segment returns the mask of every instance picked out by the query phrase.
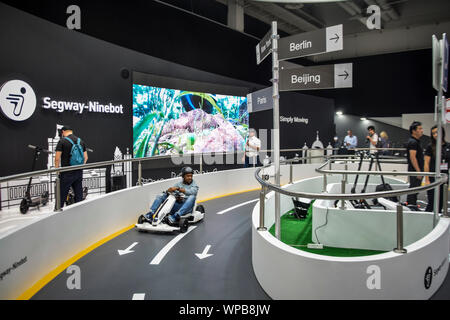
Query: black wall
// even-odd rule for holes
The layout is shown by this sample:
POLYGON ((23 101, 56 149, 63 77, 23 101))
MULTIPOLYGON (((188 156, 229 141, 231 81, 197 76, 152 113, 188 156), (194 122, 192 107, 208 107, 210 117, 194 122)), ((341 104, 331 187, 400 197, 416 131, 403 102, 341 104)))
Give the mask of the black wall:
MULTIPOLYGON (((290 117, 309 118, 308 124, 302 123, 292 123, 280 122, 280 149, 290 149, 303 148, 305 141, 309 149, 316 138, 318 130, 319 132, 319 138, 326 148, 329 142, 332 142, 335 134, 334 115, 334 104, 333 100, 324 98, 311 96, 293 92, 282 92, 280 96, 280 117, 290 117)), ((250 127, 254 128, 258 131, 260 129, 268 129, 268 135, 267 148, 271 148, 271 140, 270 131, 273 127, 273 110, 266 110, 253 113, 251 113, 250 122, 250 127)), ((282 154, 285 156, 292 156, 293 154, 288 152, 282 154)))
MULTIPOLYGON (((79 32, 156 57, 198 69, 239 79, 270 85, 269 81, 271 72, 270 58, 261 65, 257 67, 255 48, 259 40, 229 28, 152 0, 136 0, 120 1, 98 0, 3 0, 3 2, 65 27, 68 16, 65 11, 69 5, 78 5, 81 9, 81 28, 79 32)), ((266 33, 271 27, 267 26, 266 33)))
MULTIPOLYGON (((367 127, 374 126, 377 134, 379 135, 383 130, 387 133, 390 141, 391 141, 394 147, 403 148, 410 136, 409 131, 401 128, 370 119, 363 121, 361 121, 359 116, 346 115, 337 116, 335 116, 336 134, 341 143, 347 134, 347 130, 351 129, 353 133, 358 139, 358 147, 368 147, 369 145, 366 139, 368 132, 367 127)), ((430 137, 424 135, 421 139, 422 146, 425 147, 430 143, 430 137)))
MULTIPOLYGON (((74 126, 75 134, 79 134, 94 151, 90 156, 90 162, 112 159, 115 146, 118 146, 125 154, 127 146, 131 152, 132 138, 132 87, 131 78, 123 79, 120 74, 122 68, 175 78, 247 88, 253 88, 258 85, 220 76, 175 64, 126 49, 61 27, 0 3, 0 39, 7 41, 7 45, 2 45, 0 52, 0 83, 15 79, 24 80, 32 86, 38 99, 36 110, 32 117, 22 122, 14 122, 0 114, 0 143, 3 155, 0 161, 0 176, 29 171, 31 166, 32 150, 26 148, 28 144, 47 146, 47 137, 54 137, 57 124, 68 124, 74 126), (89 100, 123 105, 125 114, 121 115, 86 113, 80 115, 70 112, 58 113, 54 111, 42 109, 41 98, 46 96, 60 100, 85 102, 89 100)), ((36 169, 43 169, 48 161, 42 157, 36 169)))
POLYGON ((432 66, 431 49, 371 56, 334 61, 329 63, 342 63, 353 62, 353 89, 313 90, 303 92, 307 94, 335 99, 336 110, 341 110, 345 114, 351 114, 366 117, 399 116, 403 113, 434 113, 434 99, 436 92, 432 87, 432 66))
MULTIPOLYGON (((255 62, 255 48, 257 39, 204 19, 152 0, 111 1, 100 0, 1 0, 4 2, 65 27, 67 18, 66 9, 71 4, 80 5, 82 13, 82 29, 78 31, 140 52, 202 70, 264 85, 269 86, 271 61, 267 59, 258 67, 255 62)), ((404 113, 420 113, 433 112, 434 99, 435 93, 431 85, 431 49, 421 50, 354 58, 323 63, 353 62, 354 89, 344 89, 304 91, 303 93, 334 99, 336 108, 345 113, 368 117, 385 116, 398 116, 404 113)), ((177 0, 169 1, 188 10, 202 14, 202 6, 210 15, 214 0, 198 0, 189 2, 177 0)), ((246 17, 246 28, 261 37, 269 28, 246 17)), ((225 23, 226 15, 226 7, 222 5, 222 9, 217 9, 211 17, 225 23)), ((315 65, 311 60, 303 58, 292 61, 305 65, 315 65)))

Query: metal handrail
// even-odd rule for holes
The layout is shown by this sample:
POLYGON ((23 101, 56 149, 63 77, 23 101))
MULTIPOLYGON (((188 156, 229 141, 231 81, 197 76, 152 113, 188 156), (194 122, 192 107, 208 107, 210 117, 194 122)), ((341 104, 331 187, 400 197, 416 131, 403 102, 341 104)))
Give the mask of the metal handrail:
MULTIPOLYGON (((245 151, 237 151, 239 152, 227 153, 207 153, 195 154, 195 153, 183 155, 164 155, 149 157, 114 160, 104 161, 87 164, 65 167, 54 168, 23 173, 2 177, 0 177, 0 183, 23 178, 27 178, 40 175, 53 174, 51 173, 57 174, 55 182, 55 194, 56 200, 55 211, 61 211, 61 204, 59 200, 60 194, 60 189, 59 187, 60 183, 58 174, 62 172, 67 172, 77 170, 91 169, 100 167, 111 166, 115 164, 130 162, 138 162, 138 185, 143 186, 142 177, 142 162, 161 159, 192 157, 198 157, 201 159, 205 156, 214 154, 215 156, 231 154, 241 154, 245 151)), ((319 156, 310 156, 299 158, 294 158, 294 160, 299 161, 304 160, 309 161, 315 158, 323 158, 323 157, 331 159, 336 156, 342 157, 338 155, 321 155, 319 156)), ((283 151, 302 151, 305 149, 284 149, 283 151)), ((368 148, 354 149, 357 150, 375 150, 368 148)), ((314 149, 319 150, 330 151, 330 148, 325 148, 323 149, 314 149)), ((202 159, 200 161, 200 169, 202 172, 202 159)), ((380 148, 377 150, 387 150, 390 148, 380 148)))
MULTIPOLYGON (((135 158, 103 161, 80 165, 39 170, 0 177, 0 183, 23 178, 27 178, 35 176, 54 173, 65 172, 83 169, 89 169, 108 166, 121 163, 132 162, 142 162, 161 159, 190 157, 193 156, 203 157, 206 155, 210 155, 215 154, 216 156, 220 154, 222 155, 233 154, 243 154, 245 151, 240 151, 231 153, 224 152, 222 153, 208 153, 194 154, 196 153, 181 155, 163 155, 148 157, 135 158)), ((343 155, 323 155, 318 156, 311 156, 295 158, 283 161, 299 161, 325 157, 330 158, 336 158, 343 157, 343 155)), ((296 151, 303 151, 303 149, 282 149, 281 152, 296 151)), ((369 148, 359 148, 353 150, 360 151, 369 150, 369 148)), ((380 148, 375 150, 394 150, 394 148, 380 148)), ((325 149, 307 149, 310 150, 332 150, 324 148, 325 149)), ((272 149, 262 150, 259 152, 271 151, 272 149)), ((397 150, 407 150, 403 148, 397 150)))
MULTIPOLYGON (((447 182, 447 175, 442 173, 437 175, 435 182, 429 184, 425 186, 421 186, 412 188, 398 190, 364 193, 342 194, 332 194, 316 193, 296 192, 290 191, 267 182, 259 176, 260 171, 273 165, 274 164, 268 164, 255 170, 255 178, 261 185, 271 190, 288 196, 312 199, 335 200, 356 200, 366 198, 371 199, 369 198, 390 197, 397 196, 425 191, 436 187, 447 182)), ((372 171, 379 175, 411 175, 409 172, 389 172, 385 174, 381 171, 372 171)), ((411 174, 415 176, 431 175, 435 176, 436 173, 416 172, 411 174)), ((332 173, 348 174, 353 172, 358 174, 358 171, 347 171, 337 170, 332 173)), ((365 174, 362 170, 360 173, 365 174)))
MULTIPOLYGON (((325 163, 318 168, 316 168, 316 172, 324 174, 324 191, 326 184, 326 178, 327 174, 342 174, 343 178, 341 182, 341 194, 293 192, 272 184, 259 176, 260 171, 273 165, 272 163, 259 168, 255 172, 255 177, 262 187, 260 194, 260 218, 258 231, 266 231, 267 229, 264 224, 265 208, 264 204, 265 200, 266 190, 272 190, 277 193, 297 198, 303 198, 341 201, 340 209, 345 209, 345 200, 355 200, 386 197, 390 197, 416 193, 436 188, 443 184, 448 190, 447 175, 442 173, 421 172, 377 171, 348 171, 347 161, 353 161, 347 158, 353 157, 353 155, 343 159, 345 162, 345 170, 331 170, 331 162, 338 161, 330 157, 325 163), (434 176, 436 180, 428 185, 405 189, 384 191, 367 193, 357 193, 345 194, 345 189, 348 174, 369 174, 400 176, 434 176), (327 165, 330 165, 330 169, 326 170, 322 169, 327 165)), ((397 236, 397 247, 392 250, 400 255, 408 252, 403 246, 403 205, 397 204, 397 236)), ((275 214, 275 225, 280 231, 276 235, 279 241, 281 239, 280 228, 281 222, 275 214)), ((447 197, 444 195, 443 213, 443 217, 448 218, 447 207, 447 197)), ((292 184, 293 176, 292 163, 295 158, 284 162, 290 164, 290 174, 289 183, 292 184)), ((435 227, 437 214, 440 208, 436 208, 433 218, 433 228, 435 227)))

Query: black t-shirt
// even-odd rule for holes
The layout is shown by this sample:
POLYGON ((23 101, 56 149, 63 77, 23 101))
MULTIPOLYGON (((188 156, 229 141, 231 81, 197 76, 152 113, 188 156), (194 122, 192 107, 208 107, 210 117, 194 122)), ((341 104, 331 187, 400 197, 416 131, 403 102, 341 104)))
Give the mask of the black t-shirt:
MULTIPOLYGON (((56 147, 56 151, 62 151, 60 164, 62 167, 69 166, 70 166, 70 159, 72 147, 73 146, 67 139, 63 138, 61 138, 56 147)), ((72 134, 67 137, 70 139, 76 144, 79 138, 72 134)), ((84 142, 80 139, 80 143, 83 149, 83 152, 86 151, 86 147, 84 142)))
POLYGON ((409 171, 416 171, 412 164, 410 157, 410 150, 416 150, 416 157, 420 170, 423 171, 424 169, 424 156, 422 147, 419 140, 411 136, 407 143, 406 149, 407 149, 408 170, 409 171))
MULTIPOLYGON (((425 151, 425 155, 431 157, 430 162, 430 172, 434 172, 435 170, 435 160, 436 162, 435 154, 433 154, 432 148, 432 144, 430 143, 427 147, 425 151)), ((442 162, 450 163, 450 144, 446 143, 442 145, 442 151, 441 156, 442 162)))

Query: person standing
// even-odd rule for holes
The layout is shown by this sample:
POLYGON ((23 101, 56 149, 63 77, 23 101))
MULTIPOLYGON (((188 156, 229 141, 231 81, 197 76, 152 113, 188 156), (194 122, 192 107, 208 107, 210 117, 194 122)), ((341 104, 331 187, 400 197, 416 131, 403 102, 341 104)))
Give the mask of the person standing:
MULTIPOLYGON (((382 131, 380 134, 380 147, 383 148, 391 148, 391 143, 387 134, 385 131, 382 131)), ((383 155, 390 155, 392 154, 390 150, 382 150, 381 153, 383 155)))
POLYGON ((376 147, 377 149, 379 139, 378 135, 375 131, 375 127, 374 126, 370 126, 366 129, 368 129, 368 136, 366 137, 368 142, 369 142, 369 146, 370 150, 368 151, 372 154, 373 154, 377 152, 376 147))
MULTIPOLYGON (((421 122, 414 121, 411 125, 409 129, 411 135, 407 143, 406 150, 407 148, 408 172, 422 172, 424 169, 424 159, 423 150, 421 144, 419 140, 423 135, 423 130, 421 122)), ((421 186, 422 176, 409 176, 410 188, 421 186)), ((417 205, 417 193, 415 194, 407 194, 407 201, 408 205, 417 205)))
POLYGON ((347 154, 355 155, 355 151, 354 149, 357 147, 358 142, 357 137, 353 135, 352 130, 348 130, 347 132, 347 136, 344 139, 344 145, 347 149, 347 154))
MULTIPOLYGON (((438 134, 436 125, 431 128, 431 143, 427 147, 425 151, 424 172, 435 172, 436 170, 435 163, 436 165, 436 143, 438 134)), ((450 161, 450 146, 445 140, 445 131, 442 127, 442 140, 441 145, 442 149, 441 158, 441 165, 440 172, 448 175, 449 171, 448 168, 448 164, 450 161)), ((435 189, 427 190, 428 203, 425 211, 433 212, 434 203, 434 199, 435 189)), ((442 209, 443 205, 443 192, 448 192, 448 190, 443 190, 443 185, 441 185, 440 188, 439 213, 442 209)), ((425 184, 429 184, 435 181, 434 177, 425 176, 425 184)))
MULTIPOLYGON (((85 143, 79 138, 73 134, 73 129, 69 126, 63 126, 61 130, 61 138, 56 146, 55 161, 55 168, 84 164, 87 162, 88 158, 85 143)), ((63 207, 69 191, 70 187, 72 187, 74 192, 74 201, 79 202, 83 200, 82 183, 82 178, 83 174, 82 169, 59 173, 60 182, 61 208, 63 207)))
POLYGON ((249 128, 249 136, 246 143, 245 148, 245 162, 244 167, 249 167, 249 165, 253 165, 254 166, 259 165, 260 161, 259 160, 259 155, 258 155, 261 145, 261 141, 257 138, 255 129, 251 128, 250 130, 249 128))

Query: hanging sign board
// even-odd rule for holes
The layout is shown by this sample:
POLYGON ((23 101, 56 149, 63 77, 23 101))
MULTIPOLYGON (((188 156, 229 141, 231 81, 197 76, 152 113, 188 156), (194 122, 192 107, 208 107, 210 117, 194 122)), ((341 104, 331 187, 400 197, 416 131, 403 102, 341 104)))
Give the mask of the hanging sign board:
POLYGON ((323 65, 317 66, 286 69, 280 69, 280 91, 306 90, 317 89, 346 88, 352 88, 352 63, 345 63, 347 64, 323 65))
POLYGON ((298 34, 280 39, 278 43, 278 48, 279 60, 284 60, 325 53, 335 51, 343 50, 343 25, 341 24, 326 28, 298 34))
POLYGON ((273 107, 273 88, 269 87, 264 89, 251 93, 247 95, 247 109, 249 113, 255 112, 272 109, 273 107))
POLYGON ((434 34, 432 37, 432 72, 433 88, 437 91, 439 91, 440 83, 440 69, 441 53, 440 42, 434 34))
POLYGON ((442 64, 441 68, 442 76, 442 87, 443 91, 447 92, 448 82, 448 73, 449 53, 449 46, 446 33, 443 34, 443 39, 441 40, 440 41, 442 53, 442 64))
POLYGON ((272 49, 272 40, 271 36, 272 34, 272 30, 268 30, 270 31, 264 36, 260 42, 256 47, 256 53, 257 65, 258 65, 271 53, 272 49))

